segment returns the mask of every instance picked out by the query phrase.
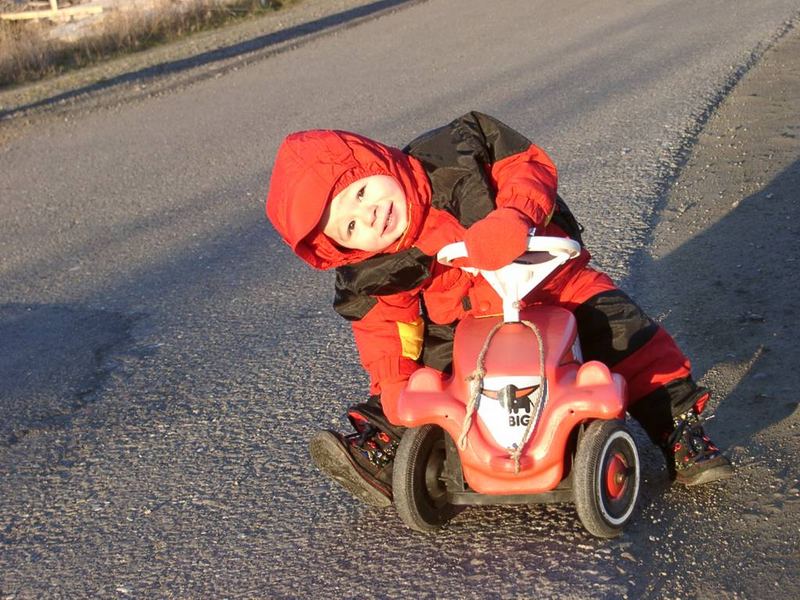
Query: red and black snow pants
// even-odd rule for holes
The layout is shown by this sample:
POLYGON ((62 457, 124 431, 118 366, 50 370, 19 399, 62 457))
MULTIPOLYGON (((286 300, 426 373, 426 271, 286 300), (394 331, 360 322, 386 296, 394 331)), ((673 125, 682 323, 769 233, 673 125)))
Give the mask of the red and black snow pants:
POLYGON ((543 294, 535 299, 548 303, 556 303, 572 311, 576 317, 578 333, 584 360, 599 360, 627 380, 629 395, 629 413, 638 421, 654 442, 662 443, 673 427, 672 418, 696 406, 701 411, 708 395, 706 390, 697 386, 692 378, 690 362, 664 328, 654 321, 606 275, 588 267, 583 267, 545 287, 543 294))

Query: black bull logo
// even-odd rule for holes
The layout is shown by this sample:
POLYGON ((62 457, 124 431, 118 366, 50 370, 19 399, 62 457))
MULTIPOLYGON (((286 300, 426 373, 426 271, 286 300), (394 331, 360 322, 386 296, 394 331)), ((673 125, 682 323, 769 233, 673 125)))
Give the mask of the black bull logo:
POLYGON ((527 414, 531 413, 532 405, 530 397, 532 393, 538 389, 538 385, 520 389, 513 385, 508 385, 501 389, 497 395, 501 405, 511 414, 517 415, 520 410, 527 414))

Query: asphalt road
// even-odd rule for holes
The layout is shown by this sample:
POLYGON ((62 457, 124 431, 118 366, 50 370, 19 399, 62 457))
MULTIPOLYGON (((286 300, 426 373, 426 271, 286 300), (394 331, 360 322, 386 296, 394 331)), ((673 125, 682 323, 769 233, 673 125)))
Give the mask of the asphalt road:
MULTIPOLYGON (((130 102, 74 104, 68 112, 25 116, 32 122, 0 149, 0 598, 78 597, 522 597, 793 597, 799 589, 797 512, 796 405, 782 403, 762 428, 752 405, 720 404, 720 417, 750 426, 719 425, 718 433, 747 468, 738 481, 702 490, 670 490, 657 452, 644 447, 645 483, 641 510, 629 530, 612 543, 593 539, 582 530, 571 507, 506 507, 468 510, 436 537, 406 531, 393 512, 362 508, 319 476, 306 457, 305 441, 317 426, 343 426, 342 409, 362 395, 365 385, 345 323, 330 311, 332 275, 312 272, 292 257, 263 219, 263 199, 276 146, 289 131, 315 127, 350 128, 396 145, 471 108, 498 116, 548 149, 560 167, 561 191, 584 223, 596 263, 646 300, 653 313, 675 324, 709 380, 734 397, 737 389, 690 324, 698 309, 691 297, 653 291, 662 279, 704 292, 705 314, 720 314, 697 261, 720 230, 707 216, 748 189, 792 189, 797 162, 781 176, 758 176, 698 204, 676 195, 676 176, 731 89, 789 36, 800 12, 797 0, 678 2, 661 1, 532 3, 524 1, 432 0, 396 4, 398 9, 344 28, 339 21, 292 40, 289 51, 273 52, 151 97, 132 93, 138 82, 124 84, 130 102), (686 245, 687 230, 704 242, 686 245), (737 500, 754 509, 743 516, 737 500)), ((736 127, 746 129, 747 106, 726 120, 712 146, 736 127)), ((704 337, 720 336, 728 325, 704 318, 704 337)), ((759 358, 746 353, 729 357, 730 372, 759 358)), ((744 322, 764 322, 754 309, 744 322)), ((738 230, 752 236, 743 216, 738 230)))

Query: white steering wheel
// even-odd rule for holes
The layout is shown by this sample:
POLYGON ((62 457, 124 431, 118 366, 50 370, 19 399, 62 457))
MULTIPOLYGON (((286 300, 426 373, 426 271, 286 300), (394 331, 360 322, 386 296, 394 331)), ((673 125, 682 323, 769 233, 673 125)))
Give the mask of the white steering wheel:
MULTIPOLYGON (((538 237, 531 233, 528 238, 526 251, 511 263, 496 270, 484 270, 466 265, 459 267, 463 270, 475 275, 480 274, 485 278, 502 299, 504 320, 508 322, 519 322, 519 301, 545 280, 547 276, 568 261, 580 255, 581 250, 580 243, 568 238, 544 236, 538 237)), ((469 259, 467 248, 463 241, 444 246, 437 254, 437 260, 444 265, 452 266, 454 259, 469 259)))

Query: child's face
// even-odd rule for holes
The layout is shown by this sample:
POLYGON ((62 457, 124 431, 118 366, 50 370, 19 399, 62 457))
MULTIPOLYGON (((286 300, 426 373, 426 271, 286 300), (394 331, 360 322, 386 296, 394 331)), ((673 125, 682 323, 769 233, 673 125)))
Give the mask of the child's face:
POLYGON ((322 219, 323 233, 339 245, 345 248, 375 252, 383 250, 400 238, 408 225, 407 207, 405 194, 399 183, 394 177, 383 175, 373 175, 355 181, 346 187, 334 197, 327 207, 322 219))

